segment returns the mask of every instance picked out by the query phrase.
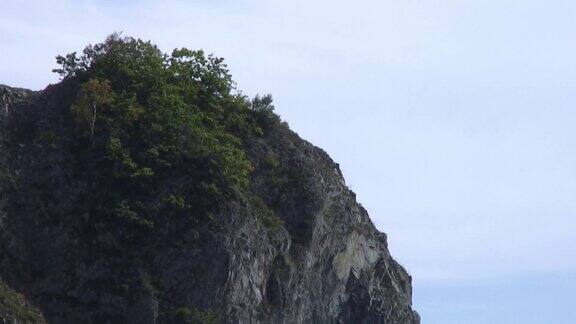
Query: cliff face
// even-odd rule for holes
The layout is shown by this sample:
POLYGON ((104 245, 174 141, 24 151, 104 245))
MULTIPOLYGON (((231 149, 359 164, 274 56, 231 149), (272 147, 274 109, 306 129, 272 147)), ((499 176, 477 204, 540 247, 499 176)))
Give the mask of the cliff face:
MULTIPOLYGON (((59 130, 64 127, 63 116, 74 98, 70 94, 74 85, 59 84, 18 103, 18 99, 31 94, 24 90, 0 87, 0 105, 10 112, 2 131, 3 140, 0 170, 4 170, 5 177, 0 215, 0 277, 11 287, 29 297, 50 323, 109 322, 145 323, 170 322, 292 323, 419 323, 419 317, 411 308, 411 277, 389 254, 385 235, 375 228, 364 208, 356 202, 355 194, 348 189, 337 164, 322 150, 301 139, 279 120, 268 120, 263 136, 247 138, 243 144, 253 168, 250 178, 250 197, 239 197, 224 203, 214 221, 205 222, 177 246, 162 241, 146 255, 128 264, 123 264, 124 256, 93 249, 90 240, 113 241, 115 237, 91 237, 87 214, 81 214, 79 205, 88 203, 89 197, 99 190, 78 182, 73 160, 68 157, 74 148, 59 145, 38 145, 28 137, 64 138, 68 134, 59 130)), ((0 309, 0 322, 10 320, 0 309)))
POLYGON ((26 89, 9 87, 4 85, 0 84, 0 107, 5 117, 9 112, 9 108, 14 104, 19 101, 28 97, 33 93, 33 91, 26 89))
MULTIPOLYGON (((23 89, 11 88, 0 84, 0 106, 3 110, 0 113, 0 234, 4 229, 4 221, 6 217, 6 207, 10 184, 11 180, 7 174, 7 162, 8 158, 6 148, 7 143, 6 141, 5 124, 10 108, 18 102, 32 95, 32 91, 23 89)), ((27 301, 25 297, 11 289, 2 282, 2 277, 0 274, 0 323, 45 323, 41 313, 27 301)), ((0 245, 0 253, 2 254, 7 250, 3 241, 0 245)))

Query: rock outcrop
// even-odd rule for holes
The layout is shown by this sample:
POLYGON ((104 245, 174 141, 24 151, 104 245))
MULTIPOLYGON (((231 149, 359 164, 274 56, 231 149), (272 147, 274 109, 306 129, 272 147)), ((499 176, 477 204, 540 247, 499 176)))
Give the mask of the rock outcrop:
MULTIPOLYGON (((12 123, 26 123, 32 133, 50 123, 50 132, 38 136, 65 136, 58 132, 60 117, 70 105, 70 85, 60 84, 48 88, 27 101, 21 101, 33 92, 0 86, 0 104, 4 111, 13 110, 3 132, 1 171, 21 182, 44 179, 36 185, 27 183, 19 188, 34 188, 40 192, 27 192, 3 188, 2 198, 8 202, 0 205, 0 277, 11 287, 29 298, 42 312, 49 323, 102 323, 106 322, 151 323, 172 321, 250 323, 419 323, 419 316, 411 307, 411 277, 388 253, 386 235, 376 229, 366 212, 346 185, 338 165, 322 150, 303 140, 280 121, 270 121, 264 136, 247 140, 245 144, 247 155, 253 167, 250 190, 256 198, 230 200, 215 217, 221 221, 217 224, 207 224, 190 239, 192 243, 182 245, 177 249, 170 245, 158 246, 143 263, 120 266, 114 262, 123 256, 107 255, 95 257, 83 242, 84 220, 88 216, 75 213, 75 206, 83 201, 86 188, 73 183, 75 169, 65 157, 66 151, 27 143, 18 143, 18 137, 30 134, 10 134, 12 123), (34 201, 23 202, 22 195, 55 197, 50 208, 42 212, 45 216, 38 220, 38 211, 32 212, 34 201), (52 188, 53 192, 42 192, 43 188, 52 188)), ((13 318, 0 308, 0 323, 13 323, 13 318)))
POLYGON ((9 87, 4 85, 0 84, 0 107, 5 117, 9 112, 9 108, 14 104, 19 101, 28 97, 33 93, 33 91, 26 89, 9 87))
MULTIPOLYGON (((6 216, 6 202, 10 180, 7 176, 6 171, 7 153, 5 149, 6 143, 6 136, 4 124, 7 115, 12 105, 30 96, 33 92, 25 89, 11 88, 0 84, 0 106, 3 110, 0 113, 0 234, 4 229, 4 220, 6 216)), ((3 281, 0 274, 0 323, 5 324, 34 323, 45 323, 43 316, 37 308, 33 307, 25 297, 9 288, 3 281)), ((0 244, 0 252, 3 253, 7 250, 0 244)))

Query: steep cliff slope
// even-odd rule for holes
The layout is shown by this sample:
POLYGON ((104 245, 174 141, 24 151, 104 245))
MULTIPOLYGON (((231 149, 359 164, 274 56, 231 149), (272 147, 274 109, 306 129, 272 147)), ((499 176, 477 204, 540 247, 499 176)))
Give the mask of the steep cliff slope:
POLYGON ((19 101, 28 97, 33 93, 33 91, 26 89, 9 87, 4 85, 0 84, 0 108, 2 109, 3 117, 7 116, 9 112, 11 106, 19 101))
MULTIPOLYGON (((32 91, 21 89, 7 87, 0 84, 0 106, 3 110, 0 114, 0 234, 4 228, 3 223, 6 216, 5 211, 9 187, 11 186, 11 180, 7 173, 7 153, 5 150, 6 144, 5 123, 7 115, 12 105, 30 96, 32 91)), ((43 323, 45 322, 39 310, 33 307, 22 295, 17 293, 4 284, 0 275, 0 323, 43 323)), ((7 250, 0 244, 0 253, 4 253, 7 250)))
MULTIPOLYGON (((325 152, 298 137, 271 112, 271 102, 267 97, 250 101, 223 93, 204 98, 206 74, 197 78, 192 98, 179 90, 174 97, 167 95, 175 86, 164 87, 157 98, 126 84, 126 74, 112 75, 120 70, 115 68, 69 73, 63 81, 19 103, 7 95, 1 103, 12 107, 3 122, 3 201, 0 212, 0 277, 13 288, 29 297, 50 323, 109 322, 146 323, 164 322, 299 323, 419 323, 419 316, 411 308, 411 276, 389 255, 385 234, 378 231, 346 185, 338 166, 325 152), (202 124, 175 124, 176 136, 158 143, 156 135, 149 137, 142 125, 169 135, 174 119, 157 118, 155 111, 169 107, 195 107, 182 110, 185 118, 191 109, 204 118, 202 124), (109 96, 85 96, 86 88, 112 92, 109 96), (205 139, 197 128, 191 128, 189 137, 181 134, 191 125, 209 133, 205 139), (213 145, 204 145, 214 136, 220 140, 213 145), (204 139, 191 147, 194 135, 204 139), (86 111, 80 109, 87 100, 91 100, 86 111), (127 122, 115 129, 118 119, 127 122), (135 89, 133 97, 126 89, 135 89), (172 159, 160 159, 171 153, 172 159)), ((101 50, 93 67, 118 52, 118 48, 101 50)), ((112 39, 121 49, 138 47, 133 39, 112 39)), ((150 79, 133 83, 141 88, 150 79)), ((215 67, 207 65, 212 78, 215 67)), ((148 73, 138 64, 138 73, 148 73)), ((203 57, 192 58, 201 65, 203 57)), ((153 89, 165 86, 157 81, 153 89)), ((178 89, 191 89, 189 83, 178 89)))

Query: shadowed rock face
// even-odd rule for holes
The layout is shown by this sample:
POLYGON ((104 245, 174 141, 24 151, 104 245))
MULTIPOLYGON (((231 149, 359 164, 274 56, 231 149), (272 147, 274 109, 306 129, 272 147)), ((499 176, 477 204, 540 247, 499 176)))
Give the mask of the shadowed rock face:
MULTIPOLYGON (((9 112, 12 105, 30 96, 33 92, 25 89, 11 88, 0 84, 0 108, 3 108, 0 112, 0 234, 4 228, 4 220, 6 216, 5 210, 7 197, 7 181, 5 173, 7 158, 7 153, 5 149, 6 143, 5 141, 6 137, 4 126, 5 118, 9 112)), ((0 274, 0 323, 45 323, 40 311, 29 303, 24 296, 14 291, 4 284, 0 274)), ((4 247, 0 243, 0 253, 4 253, 4 247)))
POLYGON ((27 89, 15 88, 10 87, 0 84, 0 107, 5 117, 9 112, 9 108, 14 104, 19 101, 28 97, 35 92, 27 89))
MULTIPOLYGON (((17 144, 4 126, 2 136, 0 168, 19 174, 19 181, 30 181, 39 176, 46 178, 59 192, 45 193, 60 197, 46 213, 69 215, 49 222, 37 219, 22 204, 12 203, 11 190, 2 190, 0 204, 0 276, 13 288, 29 297, 50 323, 104 322, 154 323, 167 321, 164 312, 171 304, 184 305, 181 312, 193 312, 201 320, 238 323, 419 323, 419 315, 411 309, 411 277, 389 254, 385 235, 375 228, 364 208, 357 203, 355 194, 348 189, 337 164, 322 150, 301 139, 284 124, 273 121, 263 137, 248 139, 245 144, 247 154, 254 167, 250 191, 260 199, 257 203, 248 200, 228 201, 216 218, 222 221, 217 225, 206 225, 193 244, 176 250, 168 245, 152 252, 146 265, 132 265, 119 271, 103 260, 94 261, 89 251, 83 249, 82 238, 75 229, 82 228, 82 215, 74 215, 74 207, 83 188, 74 185, 69 163, 49 148, 17 144), (108 291, 97 285, 104 278, 125 281, 127 293, 118 293, 115 286, 108 291), (258 206, 268 206, 275 212, 271 214, 258 206), (281 219, 279 223, 270 225, 270 219, 281 219)), ((20 101, 7 123, 30 123, 32 128, 49 123, 57 126, 60 116, 69 106, 71 99, 64 84, 53 86, 23 102, 33 92, 0 86, 0 107, 9 112, 12 105, 20 101)), ((10 321, 0 309, 0 323, 10 321)))

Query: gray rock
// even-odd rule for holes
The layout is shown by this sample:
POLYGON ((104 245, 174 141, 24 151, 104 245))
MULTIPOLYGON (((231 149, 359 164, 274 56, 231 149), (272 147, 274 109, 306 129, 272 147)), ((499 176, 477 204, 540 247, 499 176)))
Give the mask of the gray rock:
POLYGON ((34 93, 33 91, 26 89, 9 87, 4 85, 0 84, 0 108, 2 112, 3 117, 9 114, 10 107, 16 103, 28 97, 34 93))

